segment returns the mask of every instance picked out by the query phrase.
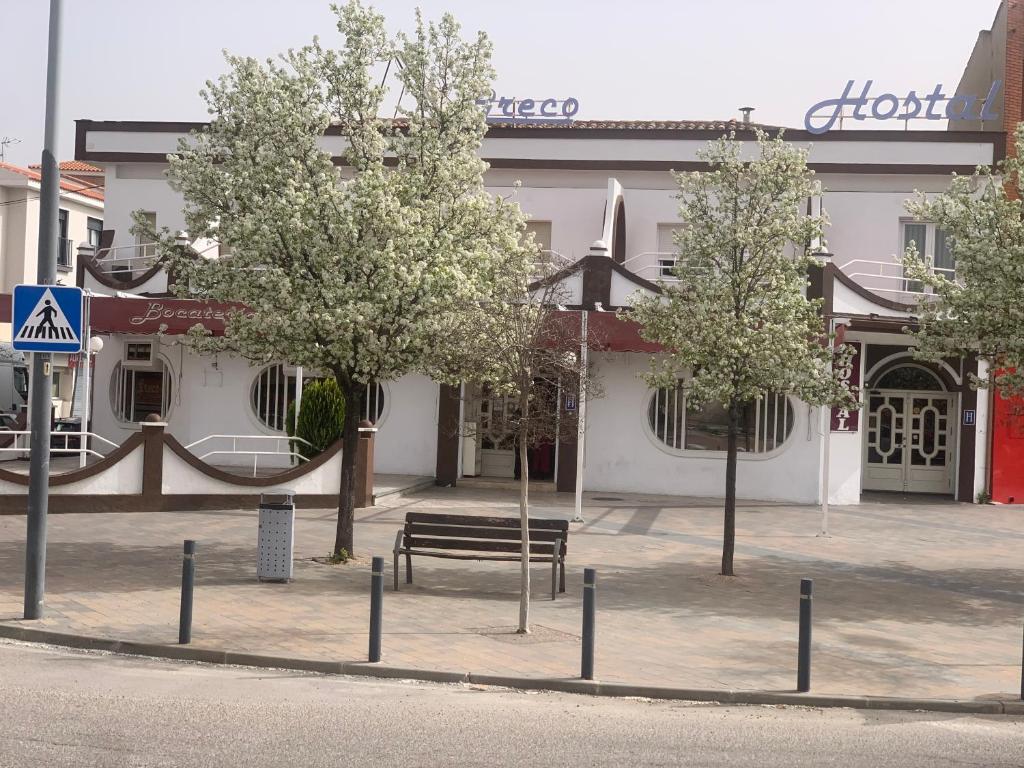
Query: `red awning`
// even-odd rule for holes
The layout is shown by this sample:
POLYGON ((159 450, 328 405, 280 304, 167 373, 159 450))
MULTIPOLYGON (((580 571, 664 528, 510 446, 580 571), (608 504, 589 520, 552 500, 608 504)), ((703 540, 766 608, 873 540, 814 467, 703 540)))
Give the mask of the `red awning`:
MULTIPOLYGON (((201 324, 214 335, 224 335, 226 318, 232 310, 244 305, 171 298, 133 298, 93 296, 91 300, 91 327, 93 333, 158 334, 181 335, 197 324, 201 324)), ((591 349, 615 352, 657 353, 663 349, 660 345, 647 341, 641 337, 638 324, 613 312, 588 311, 588 336, 591 349)), ((565 327, 567 332, 578 334, 581 310, 566 310, 555 313, 556 322, 565 327)), ((0 321, 11 322, 11 294, 0 294, 0 321)))
MULTIPOLYGON (((244 306, 239 304, 168 298, 133 298, 93 296, 90 301, 91 329, 93 333, 127 333, 144 335, 161 333, 173 335, 183 334, 198 323, 215 335, 224 335, 226 318, 231 310, 244 306)), ((0 294, 0 322, 11 322, 11 294, 0 294)))

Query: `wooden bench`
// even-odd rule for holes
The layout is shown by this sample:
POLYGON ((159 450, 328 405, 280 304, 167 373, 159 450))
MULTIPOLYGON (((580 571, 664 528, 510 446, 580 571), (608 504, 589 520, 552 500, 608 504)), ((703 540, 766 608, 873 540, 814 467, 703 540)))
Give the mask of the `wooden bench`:
MULTIPOLYGON (((404 529, 398 531, 394 548, 394 590, 399 590, 399 557, 404 554, 406 561, 406 583, 412 583, 412 555, 452 559, 477 560, 515 561, 521 560, 521 523, 518 517, 488 517, 410 512, 406 514, 404 529)), ((556 592, 565 592, 565 560, 567 549, 568 521, 562 520, 529 518, 530 562, 550 562, 552 566, 552 600, 556 598, 556 592)))

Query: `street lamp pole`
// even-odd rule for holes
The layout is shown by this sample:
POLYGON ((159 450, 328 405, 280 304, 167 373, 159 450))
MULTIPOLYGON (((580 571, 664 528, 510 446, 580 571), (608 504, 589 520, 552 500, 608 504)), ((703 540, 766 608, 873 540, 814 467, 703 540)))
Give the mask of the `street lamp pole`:
POLYGON ((580 369, 581 373, 578 397, 578 418, 575 495, 575 510, 572 522, 584 522, 582 511, 583 476, 584 470, 586 419, 586 405, 587 399, 586 384, 589 346, 588 341, 588 311, 584 308, 581 312, 581 348, 580 369))
MULTIPOLYGON (((38 619, 42 617, 45 586, 46 530, 48 499, 52 373, 51 368, 51 354, 36 352, 33 356, 31 380, 31 429, 29 486, 27 512, 24 619, 38 619)), ((50 0, 44 134, 44 146, 42 150, 37 273, 37 285, 51 285, 55 283, 58 239, 59 169, 57 158, 57 129, 59 118, 59 95, 61 24, 63 0, 50 0)))

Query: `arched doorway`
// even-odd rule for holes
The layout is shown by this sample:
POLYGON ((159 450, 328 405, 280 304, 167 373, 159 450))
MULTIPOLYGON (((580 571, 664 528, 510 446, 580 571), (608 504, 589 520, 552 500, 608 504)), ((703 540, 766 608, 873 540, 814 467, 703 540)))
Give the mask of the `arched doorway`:
POLYGON ((882 373, 867 392, 866 405, 867 425, 864 442, 864 466, 862 486, 864 490, 875 490, 951 494, 953 490, 953 471, 955 464, 956 395, 948 392, 940 377, 926 367, 915 364, 901 364, 882 373))

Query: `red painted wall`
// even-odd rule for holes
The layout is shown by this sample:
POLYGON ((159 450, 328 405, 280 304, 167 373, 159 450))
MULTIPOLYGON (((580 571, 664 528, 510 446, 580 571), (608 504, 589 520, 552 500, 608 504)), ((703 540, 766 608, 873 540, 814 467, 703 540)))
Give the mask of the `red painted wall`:
POLYGON ((992 495, 994 502, 1024 504, 1024 398, 1018 397, 1004 399, 997 391, 994 396, 992 451, 992 495))

